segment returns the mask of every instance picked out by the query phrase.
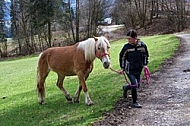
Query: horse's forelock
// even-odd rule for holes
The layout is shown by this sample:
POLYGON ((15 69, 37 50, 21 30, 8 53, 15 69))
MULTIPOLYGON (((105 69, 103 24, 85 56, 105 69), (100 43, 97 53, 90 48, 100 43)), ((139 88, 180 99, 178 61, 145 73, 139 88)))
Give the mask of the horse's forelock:
POLYGON ((108 40, 103 36, 101 36, 100 38, 99 36, 99 41, 104 49, 107 50, 109 47, 110 49, 110 44, 108 40))

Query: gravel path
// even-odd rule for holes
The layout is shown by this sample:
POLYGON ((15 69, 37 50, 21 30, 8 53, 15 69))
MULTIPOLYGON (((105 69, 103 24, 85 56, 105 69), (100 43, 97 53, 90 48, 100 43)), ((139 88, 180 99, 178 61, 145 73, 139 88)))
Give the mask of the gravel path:
POLYGON ((144 107, 140 109, 136 108, 130 108, 129 105, 132 100, 120 99, 116 104, 115 108, 112 112, 103 114, 104 119, 100 121, 94 123, 93 126, 101 126, 99 125, 106 126, 190 126, 190 34, 175 34, 180 38, 181 44, 179 50, 174 57, 166 61, 161 70, 157 71, 151 75, 152 78, 149 86, 144 85, 138 92, 139 96, 139 101, 144 107))

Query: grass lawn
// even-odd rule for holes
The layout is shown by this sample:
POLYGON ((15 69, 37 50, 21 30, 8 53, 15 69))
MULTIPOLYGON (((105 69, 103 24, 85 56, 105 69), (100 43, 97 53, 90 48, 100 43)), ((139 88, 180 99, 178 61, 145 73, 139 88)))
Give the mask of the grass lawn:
MULTIPOLYGON (((123 76, 118 75, 110 70, 103 69, 101 62, 97 58, 95 61, 95 66, 93 71, 89 77, 87 81, 90 96, 95 105, 89 106, 85 105, 84 100, 84 94, 85 93, 81 92, 80 99, 80 103, 72 104, 67 103, 67 102, 61 91, 56 87, 57 75, 51 71, 46 80, 46 96, 45 100, 47 104, 45 105, 39 105, 38 102, 36 90, 36 73, 37 57, 25 57, 25 58, 6 61, 1 61, 0 64, 0 126, 34 126, 41 125, 39 126, 51 125, 55 126, 59 125, 68 126, 74 125, 81 126, 91 125, 91 123, 97 120, 102 118, 102 113, 106 111, 111 111, 114 107, 114 105, 119 99, 122 95, 122 86, 125 82, 123 76)), ((150 36, 140 38, 147 44, 150 56, 149 59, 149 68, 151 72, 158 69, 163 61, 173 55, 179 44, 179 40, 175 36, 171 35, 160 35, 156 36, 150 36)), ((126 41, 125 39, 122 39, 111 43, 111 56, 112 68, 119 70, 119 66, 118 57, 120 51, 126 41)), ((64 82, 66 88, 70 93, 73 97, 78 86, 78 82, 77 77, 66 77, 64 82)))

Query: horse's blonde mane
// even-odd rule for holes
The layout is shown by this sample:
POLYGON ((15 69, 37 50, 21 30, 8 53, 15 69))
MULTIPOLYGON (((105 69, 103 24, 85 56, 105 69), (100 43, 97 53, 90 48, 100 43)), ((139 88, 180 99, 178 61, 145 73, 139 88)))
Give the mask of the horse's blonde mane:
POLYGON ((78 48, 78 49, 82 49, 84 52, 85 56, 85 60, 88 61, 92 61, 96 58, 95 53, 95 43, 96 45, 95 40, 94 38, 90 38, 86 40, 79 43, 78 48))
POLYGON ((85 60, 88 61, 93 61, 96 57, 95 51, 98 47, 99 46, 100 46, 106 50, 107 50, 107 47, 110 47, 109 41, 104 37, 102 36, 100 37, 96 37, 97 41, 95 41, 95 38, 90 38, 86 40, 79 43, 78 48, 78 49, 82 49, 84 52, 85 56, 85 60))

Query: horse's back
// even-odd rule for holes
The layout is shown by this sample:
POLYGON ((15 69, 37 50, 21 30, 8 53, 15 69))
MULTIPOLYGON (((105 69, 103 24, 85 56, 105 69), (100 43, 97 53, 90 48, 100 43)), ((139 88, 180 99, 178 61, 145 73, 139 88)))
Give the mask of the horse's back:
POLYGON ((77 46, 79 44, 74 44, 76 45, 61 47, 54 47, 46 49, 43 53, 45 53, 52 56, 57 55, 59 56, 68 55, 68 54, 76 52, 77 46))
POLYGON ((77 49, 77 45, 79 44, 75 44, 75 45, 63 47, 57 47, 49 48, 43 52, 41 56, 44 59, 42 60, 46 60, 47 63, 49 68, 50 69, 61 75, 76 75, 76 62, 80 63, 81 62, 83 61, 84 57, 84 55, 81 50, 77 49))

